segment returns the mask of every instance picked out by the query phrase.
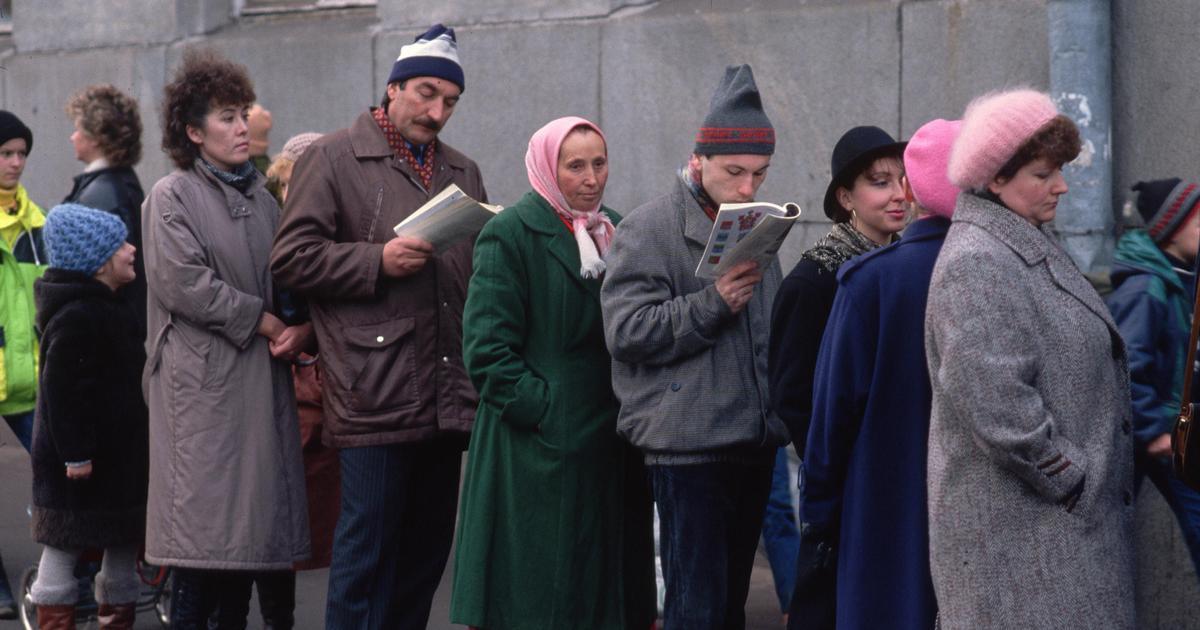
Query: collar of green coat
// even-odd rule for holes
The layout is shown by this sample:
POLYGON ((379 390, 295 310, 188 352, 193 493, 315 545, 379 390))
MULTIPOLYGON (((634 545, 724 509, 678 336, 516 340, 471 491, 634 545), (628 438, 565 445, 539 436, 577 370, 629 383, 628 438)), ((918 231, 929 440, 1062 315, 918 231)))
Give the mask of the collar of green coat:
MULTIPOLYGON (((580 275, 581 263, 577 243, 572 232, 568 229, 552 206, 537 193, 530 191, 512 208, 525 225, 532 231, 550 236, 547 246, 550 255, 560 263, 568 275, 578 285, 598 301, 599 295, 600 281, 596 279, 585 279, 580 275)), ((615 225, 619 223, 621 217, 609 208, 602 206, 601 211, 605 213, 615 225)))
POLYGON ((1128 275, 1129 271, 1122 275, 1120 266, 1130 267, 1153 275, 1161 279, 1166 285, 1179 292, 1184 292, 1185 288, 1178 274, 1164 253, 1154 243, 1144 229, 1136 228, 1125 231, 1119 241, 1115 250, 1113 276, 1128 275))

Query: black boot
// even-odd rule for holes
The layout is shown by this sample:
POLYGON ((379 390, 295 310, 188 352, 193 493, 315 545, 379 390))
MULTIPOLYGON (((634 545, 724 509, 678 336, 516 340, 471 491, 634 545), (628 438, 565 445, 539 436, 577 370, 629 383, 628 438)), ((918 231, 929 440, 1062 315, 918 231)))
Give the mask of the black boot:
POLYGON ((10 620, 17 619, 17 608, 15 599, 3 565, 2 559, 0 559, 0 619, 5 620, 10 620))

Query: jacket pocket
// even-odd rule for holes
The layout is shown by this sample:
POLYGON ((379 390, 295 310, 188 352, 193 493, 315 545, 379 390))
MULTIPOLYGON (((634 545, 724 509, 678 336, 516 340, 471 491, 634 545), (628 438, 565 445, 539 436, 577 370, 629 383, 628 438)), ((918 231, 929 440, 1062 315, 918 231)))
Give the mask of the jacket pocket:
POLYGON ((411 406, 419 402, 415 365, 413 332, 416 319, 409 317, 362 326, 346 327, 343 331, 347 344, 346 363, 350 379, 350 408, 355 411, 378 412, 411 406))

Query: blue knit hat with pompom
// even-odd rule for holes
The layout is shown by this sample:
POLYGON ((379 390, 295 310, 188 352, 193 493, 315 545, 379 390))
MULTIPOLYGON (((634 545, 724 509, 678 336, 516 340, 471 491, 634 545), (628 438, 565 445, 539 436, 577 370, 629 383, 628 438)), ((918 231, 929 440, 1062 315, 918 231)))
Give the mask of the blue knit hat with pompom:
POLYGON ((127 228, 116 215, 77 204, 66 203, 55 206, 47 215, 43 231, 43 239, 49 258, 49 267, 84 273, 92 277, 113 256, 123 244, 127 236, 127 228))

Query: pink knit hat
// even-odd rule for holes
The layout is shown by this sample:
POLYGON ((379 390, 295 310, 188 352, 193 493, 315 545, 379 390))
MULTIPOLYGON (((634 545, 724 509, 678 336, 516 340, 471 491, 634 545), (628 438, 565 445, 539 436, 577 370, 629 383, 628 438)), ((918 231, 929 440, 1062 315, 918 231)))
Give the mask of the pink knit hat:
POLYGON ((951 152, 948 171, 950 181, 963 190, 982 190, 1027 140, 1059 113, 1047 94, 1026 88, 1001 92, 988 93, 973 100, 966 109, 961 130, 951 152))
POLYGON ((917 204, 939 216, 950 218, 954 210, 959 189, 950 182, 946 174, 952 146, 962 127, 962 122, 938 119, 926 123, 915 132, 909 140, 903 156, 905 171, 917 204))

